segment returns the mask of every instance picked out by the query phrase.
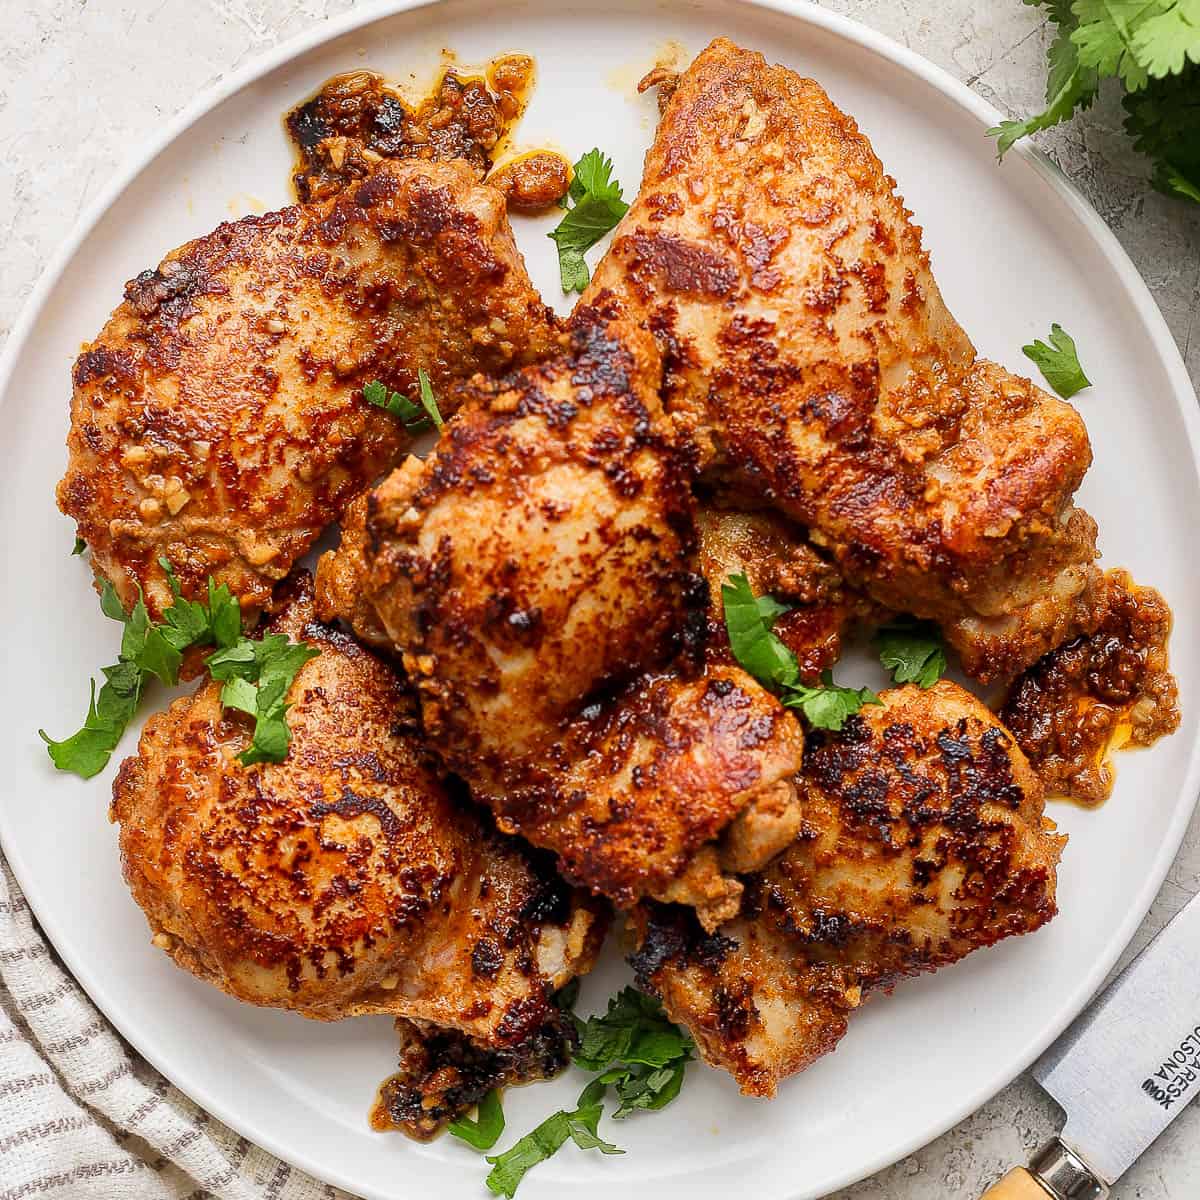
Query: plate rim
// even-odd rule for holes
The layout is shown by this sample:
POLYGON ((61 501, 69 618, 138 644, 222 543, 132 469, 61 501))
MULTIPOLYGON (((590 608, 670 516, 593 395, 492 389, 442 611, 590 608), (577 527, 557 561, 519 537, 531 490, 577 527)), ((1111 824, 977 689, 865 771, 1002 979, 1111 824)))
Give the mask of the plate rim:
MULTIPOLYGON (((449 0, 373 0, 338 16, 323 20, 259 54, 203 90, 117 166, 110 180, 81 214, 44 269, 22 307, 0 355, 0 411, 8 404, 11 379, 52 293, 73 258, 101 220, 142 172, 168 147, 215 107, 281 66, 353 31, 407 12, 442 6, 449 0)), ((924 1147, 966 1118, 1025 1071, 1086 1007, 1140 927, 1170 870, 1200 799, 1200 741, 1192 748, 1175 813, 1133 904, 1088 973, 1065 999, 1059 1001, 1054 1015, 997 1076, 990 1075, 964 1094, 932 1127, 856 1161, 823 1187, 833 1191, 871 1176, 924 1147)), ((1147 284, 1112 230, 1073 182, 1039 149, 1024 141, 1008 152, 1026 163, 1065 204, 1119 277, 1176 393, 1194 400, 1179 406, 1194 467, 1200 473, 1200 403, 1182 355, 1147 284)), ((41 929, 90 1001, 146 1061, 193 1101, 237 1133, 318 1180, 376 1200, 391 1200, 377 1189, 360 1192, 362 1186, 333 1164, 310 1159, 302 1146, 287 1146, 255 1124, 252 1113, 231 1110, 203 1087, 184 1086, 156 1048, 144 1046, 137 1030, 100 1004, 88 983, 92 974, 73 953, 63 952, 57 924, 44 920, 36 899, 39 885, 7 830, 0 806, 0 845, 41 929)), ((946 70, 887 35, 845 15, 820 7, 816 0, 735 0, 740 7, 772 11, 836 36, 883 58, 929 86, 978 121, 992 127, 1007 115, 946 70)), ((816 1195, 801 1185, 779 1200, 816 1195)), ((687 0, 660 0, 660 7, 668 8, 687 0)))

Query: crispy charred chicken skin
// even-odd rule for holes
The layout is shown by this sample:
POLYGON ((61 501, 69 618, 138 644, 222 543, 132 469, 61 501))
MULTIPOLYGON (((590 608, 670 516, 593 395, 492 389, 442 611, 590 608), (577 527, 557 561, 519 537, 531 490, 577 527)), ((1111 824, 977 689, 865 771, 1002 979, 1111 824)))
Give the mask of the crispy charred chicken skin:
POLYGON ((746 1094, 772 1096, 779 1082, 837 1046, 851 1014, 870 993, 888 990, 902 978, 953 963, 973 950, 1040 927, 1055 914, 1056 868, 1063 841, 1044 818, 1042 786, 1012 739, 987 709, 961 688, 944 681, 925 691, 910 685, 883 693, 883 707, 867 706, 838 733, 811 733, 801 778, 803 826, 792 847, 748 879, 740 915, 707 935, 682 908, 642 904, 632 917, 639 946, 632 960, 641 985, 661 996, 670 1015, 690 1029, 705 1060, 732 1073, 746 1094))
POLYGON ((981 358, 942 302, 920 234, 867 140, 817 84, 718 38, 677 81, 646 160, 641 189, 583 300, 617 305, 657 336, 666 354, 664 406, 693 437, 710 474, 727 476, 808 527, 814 542, 827 548, 847 579, 885 606, 939 621, 970 673, 983 680, 1012 675, 1088 623, 1095 584, 1095 524, 1071 502, 1091 458, 1085 427, 1073 408, 981 358))
POLYGON ((308 585, 302 579, 270 628, 321 651, 300 669, 289 692, 292 745, 284 762, 244 767, 236 757, 251 741, 248 721, 219 703, 220 684, 211 680, 148 722, 137 755, 126 760, 115 782, 112 815, 118 823, 125 876, 160 945, 177 964, 241 1000, 329 1020, 367 1013, 393 1014, 417 1022, 421 1029, 455 1030, 500 1070, 525 1060, 528 1041, 564 1036, 551 992, 590 967, 606 926, 603 907, 568 888, 541 859, 501 835, 438 782, 418 736, 415 707, 395 671, 348 637, 315 620, 308 585))
POLYGON ((239 220, 180 248, 127 284, 125 301, 75 363, 68 469, 58 488, 59 504, 88 543, 97 575, 109 578, 128 609, 142 588, 153 617, 172 599, 159 557, 170 559, 188 596, 202 591, 210 574, 228 585, 249 611, 267 606, 273 587, 353 498, 396 462, 410 441, 398 419, 362 400, 363 385, 376 379, 415 397, 417 368, 424 367, 438 390, 476 370, 501 371, 542 354, 550 342, 552 319, 527 277, 498 193, 480 183, 463 163, 394 162, 329 201, 239 220))
POLYGON ((690 465, 677 451, 658 404, 659 361, 647 334, 585 313, 578 317, 561 355, 492 384, 474 383, 428 460, 409 460, 377 489, 318 572, 323 613, 363 624, 369 637, 385 632, 415 681, 430 742, 496 813, 501 826, 555 852, 566 877, 628 906, 643 894, 695 904, 707 925, 736 909, 740 886, 729 872, 757 848, 767 855, 765 826, 791 791, 803 744, 799 723, 749 676, 731 664, 696 665, 691 635, 703 632, 703 585, 691 572, 695 537, 690 465), (714 844, 736 822, 729 847, 714 844))

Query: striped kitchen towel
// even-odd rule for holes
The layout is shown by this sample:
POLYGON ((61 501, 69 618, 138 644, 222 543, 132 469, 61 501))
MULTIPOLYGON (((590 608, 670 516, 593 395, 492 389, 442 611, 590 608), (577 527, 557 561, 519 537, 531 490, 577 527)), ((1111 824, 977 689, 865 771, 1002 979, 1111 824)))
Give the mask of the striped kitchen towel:
POLYGON ((193 1104, 125 1044, 59 962, 40 931, 8 865, 0 855, 0 1200, 43 1198, 50 1200, 203 1200, 352 1200, 347 1194, 315 1180, 244 1140, 193 1104))

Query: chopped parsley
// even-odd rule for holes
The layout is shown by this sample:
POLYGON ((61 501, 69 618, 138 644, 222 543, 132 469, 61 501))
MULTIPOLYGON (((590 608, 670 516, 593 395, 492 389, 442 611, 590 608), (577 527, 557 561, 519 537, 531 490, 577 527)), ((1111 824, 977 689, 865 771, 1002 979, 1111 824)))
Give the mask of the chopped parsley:
POLYGON ((240 606, 226 584, 216 585, 210 576, 206 602, 184 599, 172 565, 164 558, 159 560, 175 597, 160 623, 150 620, 141 592, 131 612, 126 614, 112 584, 105 579, 100 604, 105 615, 124 624, 118 663, 101 669, 105 680, 98 693, 93 680, 87 716, 80 731, 58 742, 39 729, 55 767, 87 779, 102 771, 136 711, 146 683, 154 676, 170 687, 177 684, 185 650, 212 644, 217 650, 205 660, 215 679, 227 680, 221 695, 223 705, 240 709, 256 717, 252 745, 239 756, 243 763, 283 760, 290 742, 284 697, 299 667, 319 652, 306 645, 291 643, 280 634, 253 640, 243 636, 240 606))
POLYGON ((1057 394, 1064 399, 1068 399, 1091 384, 1080 365, 1074 341, 1058 323, 1052 323, 1049 345, 1039 339, 1022 347, 1023 353, 1038 366, 1046 380, 1057 394))
POLYGON ((929 688, 941 678, 947 668, 947 660, 940 633, 932 623, 908 619, 891 623, 877 630, 875 639, 881 665, 891 673, 894 682, 898 684, 915 683, 922 688, 929 688))
POLYGON ((398 392, 391 392, 379 379, 369 382, 363 386, 363 397, 369 404, 383 409, 399 419, 409 432, 416 433, 435 427, 440 432, 444 425, 426 370, 422 366, 418 371, 419 404, 398 392))
POLYGON ((583 292, 590 279, 590 273, 583 254, 617 225, 628 209, 628 204, 623 200, 621 185, 612 178, 613 162, 598 149, 591 149, 576 163, 568 195, 573 203, 557 226, 548 236, 556 243, 559 259, 561 285, 564 293, 583 292))
POLYGON ((77 535, 74 541, 74 546, 71 552, 72 556, 79 556, 83 554, 87 548, 87 543, 83 538, 77 535))
MULTIPOLYGON (((570 1010, 578 990, 567 985, 554 999, 573 1021, 580 1041, 572 1057, 577 1065, 596 1074, 581 1093, 573 1110, 557 1110, 506 1150, 485 1159, 492 1167, 485 1181, 491 1193, 511 1199, 527 1172, 571 1141, 581 1149, 616 1155, 625 1152, 599 1135, 598 1126, 609 1087, 615 1090, 619 1103, 613 1117, 622 1119, 639 1110, 661 1110, 679 1094, 693 1046, 690 1038, 666 1018, 658 1001, 628 986, 609 1002, 606 1014, 580 1021, 570 1010)), ((504 1127, 498 1099, 485 1117, 485 1109, 495 1093, 490 1093, 481 1104, 477 1121, 455 1121, 449 1131, 479 1149, 491 1148, 504 1127)))
POLYGON ((477 1114, 474 1120, 464 1116, 450 1123, 448 1129, 452 1135, 466 1142, 477 1150, 483 1151, 493 1147, 506 1126, 499 1093, 494 1089, 486 1094, 477 1106, 477 1114))
POLYGON ((796 657, 771 629, 774 621, 789 609, 770 596, 755 597, 745 573, 732 575, 722 587, 725 621, 732 651, 739 664, 765 686, 778 693, 786 706, 798 709, 814 728, 836 731, 865 704, 881 704, 877 695, 869 688, 856 689, 835 685, 830 671, 822 672, 820 685, 810 686, 802 682, 796 657))

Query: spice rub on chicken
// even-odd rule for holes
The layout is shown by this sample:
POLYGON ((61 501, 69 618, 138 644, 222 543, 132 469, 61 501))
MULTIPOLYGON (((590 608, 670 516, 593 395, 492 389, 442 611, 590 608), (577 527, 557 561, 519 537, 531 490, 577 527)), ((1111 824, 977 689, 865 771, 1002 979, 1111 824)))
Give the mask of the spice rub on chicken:
POLYGON ((938 621, 969 672, 983 681, 1012 676, 1089 623, 1096 583, 1094 522, 1071 502, 1092 457, 1085 428, 1075 409, 978 354, 941 299, 920 233, 864 135, 815 82, 717 38, 677 80, 646 159, 641 189, 592 279, 583 301, 614 304, 657 336, 666 356, 664 406, 691 434, 711 476, 728 479, 804 525, 849 581, 885 607, 938 621))
POLYGON ((414 705, 395 671, 347 636, 315 621, 307 582, 301 579, 270 630, 306 642, 321 653, 300 668, 288 692, 291 745, 285 761, 243 766, 236 756, 250 744, 250 725, 240 713, 221 707, 219 682, 210 681, 147 722, 137 755, 124 761, 114 786, 112 816, 119 824, 124 875, 160 946, 177 964, 241 1000, 331 1021, 363 1013, 386 1013, 461 1033, 479 1047, 516 1054, 528 1040, 563 1036, 552 992, 591 966, 606 924, 604 908, 564 885, 547 863, 490 828, 490 822, 442 785, 418 736, 414 705))
POLYGON ((985 707, 957 685, 942 681, 926 691, 911 685, 882 693, 882 707, 866 706, 839 733, 811 732, 800 782, 804 824, 790 848, 747 879, 740 914, 707 934, 682 908, 643 904, 632 919, 639 946, 631 959, 641 985, 661 996, 669 1016, 689 1028, 705 1061, 731 1072, 748 1095, 772 1096, 779 1082, 835 1048, 853 1011, 873 992, 886 991, 906 976, 938 969, 1003 938, 1036 930, 1055 915, 1056 867, 1064 841, 1043 816, 1043 787, 1013 739, 985 707))
POLYGON ((319 586, 327 612, 381 627, 401 654, 420 697, 425 729, 445 760, 496 813, 501 826, 555 852, 566 877, 628 905, 644 894, 696 904, 710 924, 735 905, 740 888, 712 843, 743 814, 773 813, 800 761, 801 726, 775 699, 735 665, 699 666, 692 643, 703 627, 704 588, 692 571, 695 536, 690 464, 674 444, 658 404, 659 363, 653 341, 643 332, 580 313, 560 355, 492 384, 473 383, 428 460, 407 462, 370 495, 364 535, 352 528, 340 551, 321 560, 319 586), (375 611, 363 618, 361 596, 375 611))
POLYGON ((1104 598, 1097 627, 1047 654, 1015 681, 999 714, 1051 794, 1097 805, 1110 795, 1115 778, 1111 754, 1122 747, 1145 747, 1177 729, 1180 721, 1177 685, 1169 669, 1167 645, 1172 623, 1171 611, 1157 590, 1137 585, 1126 571, 1115 569, 1106 573, 1104 598))
POLYGON ((476 370, 501 372, 546 352, 553 320, 528 279, 498 192, 479 184, 465 164, 413 162, 387 164, 368 180, 329 201, 229 223, 177 250, 127 284, 125 301, 75 363, 68 468, 57 490, 59 505, 76 522, 98 576, 110 579, 128 610, 141 588, 154 618, 173 598, 159 558, 169 558, 188 597, 202 594, 209 578, 228 584, 248 615, 269 605, 271 590, 353 498, 397 461, 410 442, 400 420, 363 400, 363 385, 374 380, 413 396, 422 366, 439 392, 476 370))

